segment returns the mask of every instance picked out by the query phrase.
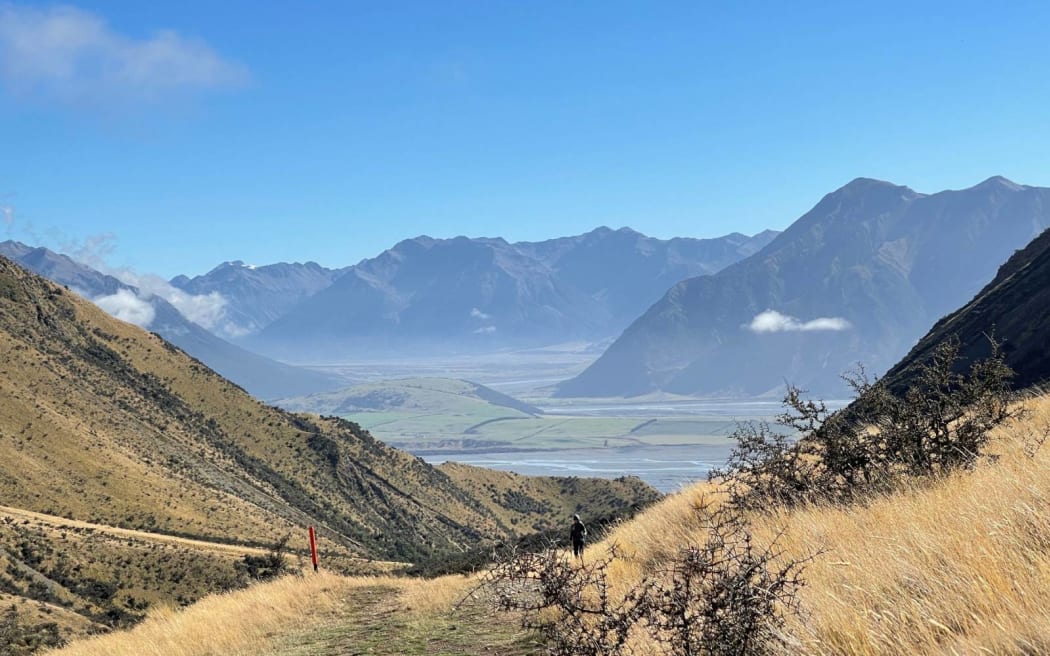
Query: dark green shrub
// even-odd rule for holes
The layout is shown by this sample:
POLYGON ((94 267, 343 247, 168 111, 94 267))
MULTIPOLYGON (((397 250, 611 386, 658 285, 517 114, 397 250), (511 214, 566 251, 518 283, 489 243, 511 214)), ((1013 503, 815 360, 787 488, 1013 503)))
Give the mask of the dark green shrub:
POLYGON ((743 424, 735 433, 737 444, 725 467, 712 471, 710 478, 723 481, 729 489, 729 503, 739 508, 756 508, 822 501, 842 502, 873 492, 890 489, 903 478, 929 477, 971 467, 983 453, 994 428, 1017 415, 1009 385, 1012 373, 993 339, 990 358, 975 362, 965 376, 953 370, 959 353, 959 341, 953 338, 940 343, 903 393, 894 394, 881 380, 870 380, 862 370, 844 378, 856 394, 856 400, 845 409, 830 413, 823 402, 806 400, 799 388, 789 387, 784 399, 785 410, 777 422, 791 432, 778 431, 766 423, 743 424))

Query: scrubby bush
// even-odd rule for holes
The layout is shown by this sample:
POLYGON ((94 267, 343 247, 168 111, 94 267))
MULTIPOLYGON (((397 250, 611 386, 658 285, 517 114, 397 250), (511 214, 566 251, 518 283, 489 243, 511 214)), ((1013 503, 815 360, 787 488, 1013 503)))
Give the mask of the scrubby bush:
POLYGON ((273 579, 288 572, 288 567, 285 556, 291 535, 287 534, 272 545, 267 553, 262 555, 247 554, 235 564, 238 574, 249 580, 262 581, 273 579))
POLYGON ((735 433, 737 444, 724 468, 711 471, 711 478, 722 481, 729 490, 729 504, 739 508, 762 508, 818 501, 843 502, 874 491, 889 489, 902 479, 937 475, 972 466, 984 451, 994 428, 1017 415, 1008 383, 1013 374, 993 338, 990 357, 973 363, 966 375, 956 372, 960 343, 955 337, 939 344, 902 393, 895 393, 881 380, 871 380, 862 370, 843 377, 856 394, 856 400, 845 409, 831 413, 823 402, 804 399, 802 391, 790 385, 784 399, 785 411, 776 422, 795 434, 789 435, 765 423, 745 423, 735 433))
POLYGON ((0 654, 7 654, 13 656, 28 655, 45 648, 58 647, 65 643, 61 637, 57 623, 49 622, 31 625, 22 622, 14 605, 0 612, 0 654))
POLYGON ((609 568, 621 556, 614 546, 604 558, 583 563, 554 548, 513 554, 498 562, 484 579, 483 588, 493 592, 498 609, 517 614, 524 628, 541 632, 551 656, 630 656, 634 645, 660 644, 673 656, 745 656, 771 653, 784 642, 781 631, 786 613, 797 607, 796 594, 802 584, 801 574, 808 559, 788 559, 775 544, 757 546, 741 515, 704 504, 697 509, 698 521, 707 528, 705 542, 681 550, 676 558, 664 568, 650 574, 623 595, 611 594, 609 568))

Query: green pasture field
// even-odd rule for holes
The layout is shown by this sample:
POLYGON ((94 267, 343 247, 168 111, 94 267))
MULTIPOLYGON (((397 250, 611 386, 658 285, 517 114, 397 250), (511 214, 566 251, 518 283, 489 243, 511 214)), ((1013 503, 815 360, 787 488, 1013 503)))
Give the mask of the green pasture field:
POLYGON ((408 412, 370 412, 350 414, 347 418, 360 424, 378 438, 394 446, 419 450, 430 448, 456 448, 451 443, 467 439, 484 444, 483 448, 556 449, 642 445, 682 445, 723 443, 737 426, 735 421, 719 418, 677 416, 662 418, 573 416, 560 415, 530 416, 504 408, 492 408, 487 411, 478 408, 475 412, 464 414, 423 414, 408 412))

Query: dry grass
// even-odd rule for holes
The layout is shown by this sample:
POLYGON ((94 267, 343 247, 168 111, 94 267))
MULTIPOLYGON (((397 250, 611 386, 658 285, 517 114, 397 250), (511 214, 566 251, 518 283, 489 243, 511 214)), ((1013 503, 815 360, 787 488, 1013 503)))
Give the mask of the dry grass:
POLYGON ((146 621, 130 630, 81 640, 65 648, 46 653, 55 656, 171 656, 342 655, 349 649, 371 654, 429 654, 466 653, 521 654, 523 635, 512 622, 501 623, 490 615, 485 604, 473 604, 464 612, 456 607, 477 583, 474 577, 452 576, 429 580, 388 577, 345 577, 323 572, 319 575, 285 578, 240 591, 209 597, 186 609, 163 608, 151 611, 146 621))
POLYGON ((451 575, 428 580, 410 579, 401 579, 401 591, 399 600, 405 610, 418 617, 440 613, 448 613, 477 586, 478 580, 476 576, 459 576, 451 575))
MULTIPOLYGON (((1050 654, 1050 444, 1031 458, 1024 453, 1025 438, 1050 427, 1050 397, 1029 401, 1029 417, 1001 431, 994 458, 981 463, 976 471, 958 474, 932 483, 918 484, 861 506, 808 508, 755 517, 755 535, 766 542, 779 533, 789 556, 799 557, 826 549, 806 570, 807 585, 801 594, 805 615, 792 619, 788 629, 798 641, 791 650, 805 654, 1050 654)), ((607 542, 590 548, 588 557, 596 557, 613 541, 628 557, 613 570, 619 589, 625 589, 672 557, 680 547, 703 540, 692 511, 702 497, 718 493, 711 486, 702 484, 673 496, 613 533, 607 542)))
MULTIPOLYGON (((324 573, 305 577, 289 577, 236 592, 211 596, 184 610, 167 607, 153 610, 143 623, 131 630, 81 640, 63 649, 46 653, 66 656, 240 656, 250 656, 266 650, 275 639, 292 630, 310 626, 329 608, 335 606, 346 589, 359 584, 361 580, 324 573)), ((381 579, 368 579, 374 583, 381 579)))

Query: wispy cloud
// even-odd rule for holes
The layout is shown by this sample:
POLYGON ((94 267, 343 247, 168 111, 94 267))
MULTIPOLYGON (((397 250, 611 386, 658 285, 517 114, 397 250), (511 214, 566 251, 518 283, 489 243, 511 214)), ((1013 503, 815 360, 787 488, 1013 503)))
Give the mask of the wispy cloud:
POLYGON ((7 234, 10 235, 14 225, 14 211, 12 207, 8 206, 0 206, 0 219, 2 219, 7 234))
POLYGON ((225 317, 227 302, 225 298, 217 292, 199 295, 190 294, 173 286, 162 278, 153 274, 141 274, 125 269, 112 274, 123 282, 138 288, 144 297, 157 296, 165 300, 172 305, 187 319, 209 330, 219 328, 225 317))
MULTIPOLYGON (((138 289, 138 298, 146 304, 154 296, 164 299, 178 310, 184 317, 208 330, 225 329, 224 321, 226 313, 227 300, 217 292, 200 295, 193 295, 173 286, 166 280, 154 274, 140 273, 128 267, 118 268, 111 267, 107 261, 115 249, 116 237, 110 233, 90 237, 80 242, 65 241, 62 248, 71 258, 138 289)), ((139 325, 147 327, 148 323, 139 325)))
POLYGON ((147 329, 155 318, 155 311, 153 307, 148 301, 141 298, 130 290, 120 289, 115 294, 93 298, 93 302, 109 314, 119 319, 147 329))
POLYGON ((490 315, 486 313, 475 307, 471 309, 470 316, 473 318, 482 320, 486 320, 490 319, 490 315))
POLYGON ((849 321, 840 317, 821 317, 804 322, 795 317, 783 314, 774 310, 767 310, 754 317, 747 327, 751 331, 758 333, 765 333, 795 331, 843 331, 852 327, 849 321))
POLYGON ((172 30, 159 30, 147 38, 135 38, 116 32, 98 15, 70 6, 37 7, 6 3, 0 5, 0 82, 16 96, 99 106, 165 100, 176 94, 236 86, 245 83, 249 75, 244 67, 223 58, 203 41, 185 37, 172 30))

